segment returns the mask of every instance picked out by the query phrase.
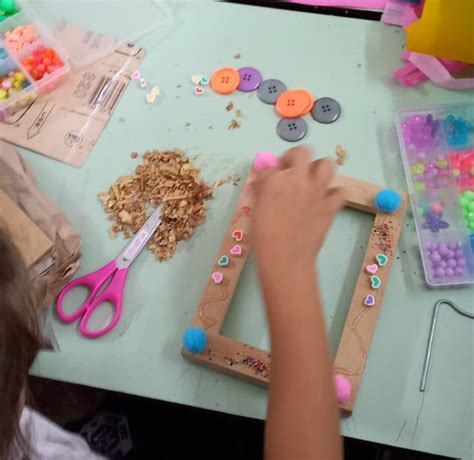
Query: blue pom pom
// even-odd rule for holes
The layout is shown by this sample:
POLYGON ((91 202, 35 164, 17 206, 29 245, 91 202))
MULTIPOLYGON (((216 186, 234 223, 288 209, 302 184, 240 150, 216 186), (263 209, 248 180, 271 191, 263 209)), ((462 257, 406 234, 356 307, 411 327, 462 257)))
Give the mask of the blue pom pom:
POLYGON ((400 207, 401 203, 401 198, 399 194, 395 190, 386 188, 380 191, 376 194, 375 199, 375 206, 381 211, 387 213, 392 213, 396 211, 400 207))
POLYGON ((183 345, 186 350, 191 353, 202 353, 206 349, 208 341, 207 333, 202 328, 196 327, 186 329, 183 335, 183 345))

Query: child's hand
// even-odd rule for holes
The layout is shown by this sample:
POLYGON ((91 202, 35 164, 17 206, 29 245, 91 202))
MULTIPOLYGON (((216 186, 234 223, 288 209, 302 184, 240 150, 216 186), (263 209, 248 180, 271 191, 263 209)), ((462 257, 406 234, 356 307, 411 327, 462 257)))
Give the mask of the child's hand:
POLYGON ((314 267, 314 260, 322 245, 326 234, 332 223, 334 216, 343 205, 343 200, 341 191, 328 187, 334 176, 334 163, 327 158, 311 162, 311 151, 309 147, 294 147, 280 159, 277 168, 254 171, 257 175, 255 185, 256 201, 253 217, 253 230, 254 246, 259 263, 267 266, 281 260, 286 264, 302 263, 314 267))

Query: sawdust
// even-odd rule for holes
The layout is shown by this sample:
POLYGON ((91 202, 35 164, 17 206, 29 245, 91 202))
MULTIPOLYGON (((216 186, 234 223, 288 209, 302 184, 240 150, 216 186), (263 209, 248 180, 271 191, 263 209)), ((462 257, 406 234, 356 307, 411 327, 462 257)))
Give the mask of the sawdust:
POLYGON ((337 145, 336 148, 336 164, 342 166, 345 162, 347 156, 347 152, 341 145, 337 145))

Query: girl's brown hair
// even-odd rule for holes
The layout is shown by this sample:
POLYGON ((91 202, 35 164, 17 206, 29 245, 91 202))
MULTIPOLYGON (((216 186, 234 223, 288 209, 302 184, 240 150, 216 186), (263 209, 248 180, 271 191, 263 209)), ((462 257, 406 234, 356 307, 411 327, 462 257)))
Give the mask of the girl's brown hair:
POLYGON ((14 456, 18 459, 20 451, 26 453, 28 445, 19 428, 19 419, 22 411, 28 371, 32 364, 39 349, 40 345, 36 313, 31 301, 30 285, 26 268, 18 251, 6 233, 0 230, 0 460, 8 460, 14 456))

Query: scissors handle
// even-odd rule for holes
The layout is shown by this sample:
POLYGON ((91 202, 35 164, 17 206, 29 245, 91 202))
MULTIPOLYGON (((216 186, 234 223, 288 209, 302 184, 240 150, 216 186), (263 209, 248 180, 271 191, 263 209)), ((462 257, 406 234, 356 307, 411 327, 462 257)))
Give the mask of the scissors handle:
POLYGON ((125 283, 128 273, 127 267, 116 271, 106 289, 102 292, 86 307, 85 312, 80 323, 79 329, 82 335, 91 338, 98 338, 108 333, 114 328, 121 318, 123 307, 123 296, 125 283), (92 330, 88 328, 88 322, 96 309, 106 302, 110 303, 113 306, 114 310, 113 316, 109 324, 103 328, 98 330, 92 330))

